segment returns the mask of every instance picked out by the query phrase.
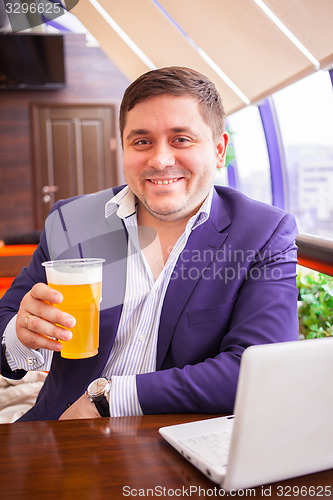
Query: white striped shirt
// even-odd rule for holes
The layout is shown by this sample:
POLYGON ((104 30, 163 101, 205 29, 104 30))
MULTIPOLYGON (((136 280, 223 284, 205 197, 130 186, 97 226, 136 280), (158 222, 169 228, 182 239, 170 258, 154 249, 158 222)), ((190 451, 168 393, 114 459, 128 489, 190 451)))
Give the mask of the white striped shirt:
MULTIPOLYGON (((181 252, 184 248, 191 231, 207 220, 209 216, 213 190, 212 189, 197 213, 189 219, 184 232, 177 241, 156 281, 146 259, 139 246, 137 218, 134 194, 126 187, 107 203, 105 207, 106 216, 117 210, 117 215, 122 219, 129 234, 125 297, 116 337, 108 360, 101 375, 112 379, 112 389, 110 395, 110 412, 112 416, 138 415, 142 413, 137 395, 136 382, 136 374, 152 372, 156 370, 157 339, 162 306, 174 267, 181 252)), ((12 370, 20 368, 27 370, 43 370, 48 371, 51 365, 53 351, 42 349, 37 351, 28 349, 21 344, 17 338, 15 331, 15 324, 16 316, 8 323, 4 336, 4 342, 7 348, 6 353, 7 360, 12 370)))

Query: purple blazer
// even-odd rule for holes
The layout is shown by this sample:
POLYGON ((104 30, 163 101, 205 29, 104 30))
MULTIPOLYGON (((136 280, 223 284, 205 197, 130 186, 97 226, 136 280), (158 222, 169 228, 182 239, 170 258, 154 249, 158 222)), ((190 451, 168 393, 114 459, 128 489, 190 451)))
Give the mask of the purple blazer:
MULTIPOLYGON (((140 404, 145 414, 168 413, 231 413, 233 409, 242 352, 250 345, 294 340, 298 338, 296 271, 297 251, 295 244, 297 229, 294 217, 276 208, 251 199, 236 190, 224 187, 215 187, 210 218, 191 233, 186 246, 178 259, 167 290, 161 314, 158 336, 156 372, 137 375, 137 387, 140 404)), ((103 298, 101 314, 99 354, 93 358, 74 360, 61 358, 60 353, 54 353, 51 369, 35 405, 20 420, 38 420, 57 419, 69 404, 81 396, 91 381, 100 376, 109 356, 115 338, 120 317, 125 286, 127 245, 127 234, 122 222, 113 210, 105 215, 105 203, 122 187, 58 202, 51 210, 38 246, 28 267, 23 269, 0 302, 0 329, 1 335, 12 316, 17 312, 22 297, 37 282, 46 282, 42 261, 58 258, 79 257, 102 257, 106 259, 103 271, 103 298)), ((22 378, 25 370, 11 371, 2 352, 0 370, 3 375, 10 378, 22 378)))

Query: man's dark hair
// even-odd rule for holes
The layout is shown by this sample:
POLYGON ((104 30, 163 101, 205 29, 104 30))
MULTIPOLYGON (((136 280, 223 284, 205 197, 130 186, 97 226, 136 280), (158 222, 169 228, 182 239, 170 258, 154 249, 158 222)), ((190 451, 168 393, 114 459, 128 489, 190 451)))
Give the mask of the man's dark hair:
POLYGON ((224 118, 225 114, 221 98, 214 84, 204 75, 192 69, 173 66, 150 71, 137 78, 126 90, 120 107, 119 124, 122 141, 123 139, 123 133, 126 121, 127 112, 131 110, 135 105, 152 97, 164 94, 168 94, 176 96, 185 96, 195 98, 199 104, 202 116, 206 123, 211 127, 214 141, 224 132, 224 118))

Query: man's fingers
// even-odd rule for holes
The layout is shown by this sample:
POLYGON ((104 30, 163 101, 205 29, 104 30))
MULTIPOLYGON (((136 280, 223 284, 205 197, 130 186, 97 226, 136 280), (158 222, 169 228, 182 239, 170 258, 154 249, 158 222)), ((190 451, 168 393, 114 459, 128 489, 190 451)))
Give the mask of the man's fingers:
POLYGON ((62 302, 63 298, 62 294, 59 292, 53 289, 44 283, 38 283, 34 285, 30 291, 31 297, 41 300, 48 301, 48 302, 58 304, 62 302))
POLYGON ((54 339, 66 341, 72 337, 72 333, 66 329, 75 327, 75 319, 69 314, 58 309, 52 304, 60 304, 63 299, 62 294, 54 290, 44 283, 37 283, 23 298, 18 312, 16 324, 16 329, 19 340, 27 347, 35 349, 40 348, 52 349, 58 351, 62 349, 62 345, 54 339))
MULTIPOLYGON (((73 328, 75 325, 75 319, 70 315, 53 306, 52 304, 58 304, 62 302, 63 298, 62 294, 54 290, 44 283, 39 283, 34 285, 30 292, 26 294, 21 303, 20 311, 23 316, 24 322, 26 317, 24 314, 29 314, 45 320, 52 323, 60 325, 66 328, 73 328)), ((46 333, 39 330, 39 323, 35 323, 35 328, 32 328, 30 319, 28 323, 30 329, 40 333, 46 333)), ((21 322, 21 326, 26 326, 21 322)))
MULTIPOLYGON (((29 303, 29 306, 26 305, 25 308, 30 314, 38 318, 41 318, 52 323, 60 325, 66 328, 73 328, 75 325, 75 320, 72 316, 67 313, 62 311, 50 304, 41 300, 34 300, 29 303)), ((30 318, 28 324, 30 329, 34 329, 31 326, 31 319, 30 318)), ((35 326, 39 326, 36 323, 35 326)), ((35 329, 35 331, 40 331, 38 330, 35 329)))
POLYGON ((36 315, 30 313, 27 323, 24 319, 24 324, 20 325, 25 328, 30 332, 38 333, 45 336, 67 341, 72 338, 72 333, 68 330, 59 326, 55 325, 54 323, 44 319, 36 315))
POLYGON ((31 349, 35 349, 42 348, 51 350, 56 351, 60 351, 62 348, 62 344, 56 340, 51 338, 29 330, 25 329, 21 329, 20 336, 20 341, 27 347, 31 349))

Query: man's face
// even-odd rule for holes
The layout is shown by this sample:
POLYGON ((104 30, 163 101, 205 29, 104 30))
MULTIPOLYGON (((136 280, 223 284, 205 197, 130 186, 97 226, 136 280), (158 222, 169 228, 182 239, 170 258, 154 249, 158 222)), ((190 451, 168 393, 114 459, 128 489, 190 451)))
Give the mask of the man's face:
POLYGON ((217 167, 223 167, 228 137, 226 133, 214 141, 211 129, 201 115, 198 102, 193 97, 182 97, 165 94, 159 96, 155 96, 135 105, 127 114, 123 135, 123 157, 124 173, 127 184, 137 197, 139 202, 139 214, 165 221, 187 220, 195 213, 206 197, 213 183, 217 167))

